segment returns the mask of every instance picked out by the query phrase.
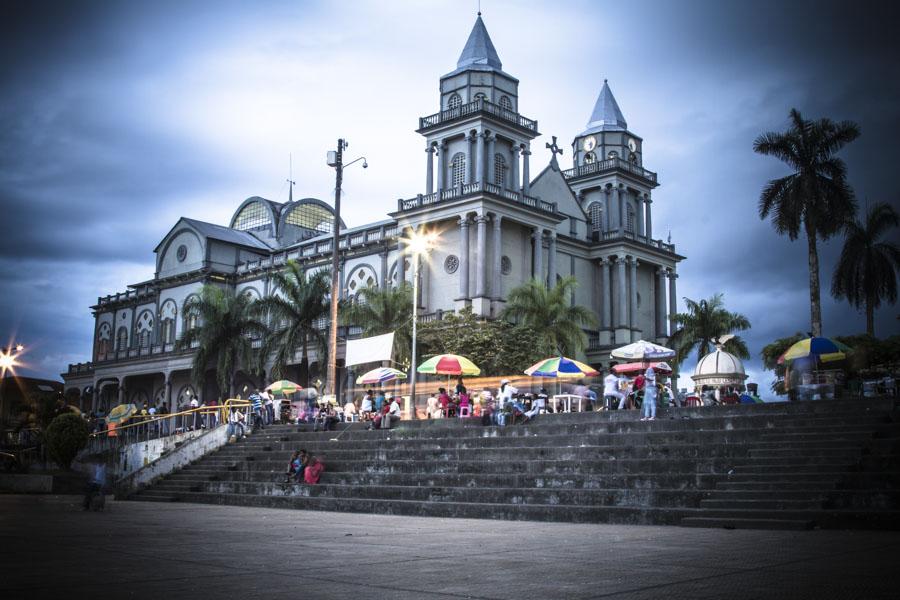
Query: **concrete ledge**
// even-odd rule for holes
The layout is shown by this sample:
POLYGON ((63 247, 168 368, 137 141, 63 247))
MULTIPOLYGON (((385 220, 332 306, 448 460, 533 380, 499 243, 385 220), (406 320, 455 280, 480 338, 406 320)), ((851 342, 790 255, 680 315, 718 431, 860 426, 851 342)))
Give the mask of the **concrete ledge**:
POLYGON ((182 444, 164 456, 117 481, 115 485, 115 499, 126 499, 130 494, 179 469, 193 462, 226 444, 228 439, 226 426, 220 426, 215 429, 209 431, 182 444))
POLYGON ((51 493, 53 488, 53 475, 13 474, 0 474, 0 491, 22 493, 51 493))

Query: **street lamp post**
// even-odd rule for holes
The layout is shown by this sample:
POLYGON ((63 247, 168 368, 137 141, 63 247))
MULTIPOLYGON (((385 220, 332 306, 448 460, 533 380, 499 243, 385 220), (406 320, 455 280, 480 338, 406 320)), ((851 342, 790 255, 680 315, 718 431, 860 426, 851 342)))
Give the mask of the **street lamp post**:
POLYGON ((358 158, 345 165, 343 163, 343 152, 348 146, 347 141, 341 138, 337 142, 337 150, 327 152, 327 164, 335 168, 336 174, 335 196, 332 250, 330 316, 329 349, 327 380, 331 394, 337 401, 337 379, 336 370, 338 315, 339 291, 339 281, 338 270, 339 266, 340 218, 340 212, 341 190, 344 167, 362 160, 364 169, 368 167, 365 157, 358 158))
POLYGON ((417 356, 417 315, 419 270, 422 257, 427 255, 435 243, 436 237, 435 233, 426 233, 412 232, 406 242, 408 252, 413 258, 413 282, 412 305, 412 325, 410 391, 410 420, 417 420, 416 405, 416 386, 417 374, 416 370, 417 356))

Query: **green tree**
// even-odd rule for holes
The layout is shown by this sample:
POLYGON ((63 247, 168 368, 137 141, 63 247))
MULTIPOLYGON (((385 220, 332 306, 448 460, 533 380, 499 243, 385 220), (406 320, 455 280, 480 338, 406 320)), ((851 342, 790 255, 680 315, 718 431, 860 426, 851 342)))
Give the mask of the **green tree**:
POLYGON ((343 303, 341 307, 341 322, 345 325, 354 325, 361 328, 363 336, 374 336, 394 332, 393 352, 396 362, 406 365, 410 361, 412 312, 412 287, 404 282, 401 286, 381 288, 372 286, 360 291, 354 300, 343 303))
POLYGON ((320 356, 328 356, 328 326, 322 327, 323 322, 327 324, 330 308, 330 271, 323 270, 310 274, 305 273, 300 264, 293 260, 288 260, 284 270, 273 273, 274 293, 256 302, 255 314, 268 317, 271 327, 264 346, 263 357, 273 356, 272 377, 279 380, 285 376, 288 365, 292 362, 297 351, 301 351, 300 374, 299 384, 309 386, 309 347, 314 346, 320 356))
POLYGON ((233 394, 233 380, 236 370, 241 366, 252 372, 256 370, 257 354, 253 348, 253 340, 262 339, 267 332, 266 324, 256 319, 252 296, 208 284, 203 286, 200 295, 189 300, 185 306, 185 317, 188 322, 197 322, 196 326, 186 330, 176 346, 181 350, 196 347, 192 365, 192 379, 197 388, 202 388, 207 367, 215 364, 216 380, 221 393, 233 394))
POLYGON ((548 288, 544 283, 534 279, 510 291, 507 298, 507 304, 502 314, 502 318, 529 327, 534 333, 533 345, 545 357, 559 354, 573 356, 583 351, 587 343, 587 337, 582 327, 597 327, 597 319, 591 311, 581 305, 573 305, 570 300, 578 283, 574 276, 562 278, 553 288, 548 288))
POLYGON ((475 315, 469 306, 457 313, 449 313, 441 321, 433 321, 421 324, 419 328, 418 337, 423 357, 446 353, 464 355, 478 365, 483 376, 514 375, 521 375, 523 370, 538 360, 547 357, 534 346, 535 333, 527 326, 515 326, 506 321, 486 320, 475 315))
MULTIPOLYGON (((670 341, 676 351, 675 361, 679 366, 696 348, 698 360, 711 352, 718 338, 739 331, 748 330, 751 326, 749 321, 744 315, 727 311, 725 307, 722 294, 716 294, 709 298, 696 302, 688 298, 684 298, 687 311, 674 316, 673 321, 678 328, 671 336, 670 341)), ((750 357, 746 344, 740 337, 734 336, 725 342, 723 349, 745 359, 750 357)))
POLYGON ((79 415, 70 412, 61 414, 54 419, 47 428, 44 438, 49 456, 63 469, 68 469, 77 454, 87 443, 90 432, 87 422, 79 415))
POLYGON ((768 132, 758 137, 753 144, 754 151, 760 154, 776 157, 790 166, 794 173, 768 182, 761 194, 759 202, 760 219, 764 219, 771 215, 773 225, 779 234, 787 234, 792 241, 798 238, 802 227, 807 237, 811 319, 812 334, 821 337, 822 327, 817 239, 827 239, 839 231, 843 225, 855 215, 856 209, 853 191, 846 182, 846 167, 843 161, 835 155, 841 148, 859 136, 859 128, 854 122, 846 121, 836 123, 829 119, 805 120, 796 108, 790 111, 791 126, 786 132, 768 132))
POLYGON ((884 237, 900 223, 900 215, 887 203, 878 203, 869 211, 864 224, 856 219, 847 222, 844 227, 846 236, 840 258, 834 270, 831 292, 836 299, 846 299, 856 308, 864 307, 866 318, 866 333, 874 337, 874 313, 884 300, 891 304, 897 300, 897 271, 900 267, 900 246, 884 237))
POLYGON ((782 395, 786 393, 784 384, 785 368, 785 364, 778 364, 779 357, 785 353, 792 345, 808 336, 801 332, 796 332, 794 335, 778 339, 763 347, 760 353, 763 363, 765 369, 774 371, 776 379, 772 386, 772 391, 777 394, 782 395))

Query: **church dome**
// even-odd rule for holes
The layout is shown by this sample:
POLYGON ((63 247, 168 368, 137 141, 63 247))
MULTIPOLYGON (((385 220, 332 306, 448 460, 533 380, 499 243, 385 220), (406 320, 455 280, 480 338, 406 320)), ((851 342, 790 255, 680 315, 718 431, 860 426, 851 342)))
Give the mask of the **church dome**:
POLYGON ((692 379, 699 385, 730 385, 742 383, 747 377, 741 360, 736 356, 721 349, 717 350, 701 358, 696 365, 692 379))

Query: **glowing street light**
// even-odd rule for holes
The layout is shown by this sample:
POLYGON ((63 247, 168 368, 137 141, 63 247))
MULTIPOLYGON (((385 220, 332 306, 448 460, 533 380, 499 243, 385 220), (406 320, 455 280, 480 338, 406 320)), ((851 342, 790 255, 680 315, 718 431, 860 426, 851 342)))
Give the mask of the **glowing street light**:
POLYGON ((417 323, 418 285, 420 260, 423 256, 427 258, 428 253, 437 245, 438 236, 437 232, 419 232, 414 230, 410 232, 409 236, 403 240, 406 247, 406 252, 413 257, 413 283, 412 306, 412 337, 410 387, 410 416, 413 420, 417 418, 416 409, 416 384, 417 374, 416 370, 417 356, 417 323))
POLYGON ((17 344, 14 346, 11 345, 6 351, 0 350, 0 377, 5 376, 7 371, 14 372, 15 367, 20 366, 16 359, 19 354, 23 352, 24 348, 23 344, 17 344))

